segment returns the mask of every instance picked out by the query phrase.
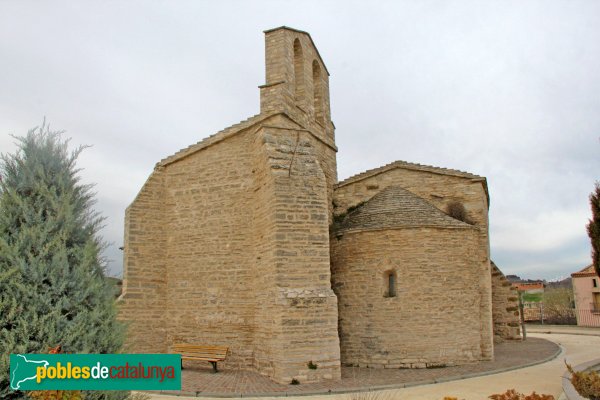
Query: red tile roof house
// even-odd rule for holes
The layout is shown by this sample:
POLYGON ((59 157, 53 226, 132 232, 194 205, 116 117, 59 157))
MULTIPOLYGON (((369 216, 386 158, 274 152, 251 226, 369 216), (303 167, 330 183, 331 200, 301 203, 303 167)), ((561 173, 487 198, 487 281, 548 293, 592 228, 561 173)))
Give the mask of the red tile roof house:
POLYGON ((577 318, 577 324, 580 326, 600 326, 600 279, 596 273, 593 266, 590 265, 579 271, 571 274, 577 318))
POLYGON ((533 282, 529 283, 525 282, 513 282, 512 285, 519 291, 530 293, 543 293, 544 291, 544 283, 542 282, 533 282))
MULTIPOLYGON (((540 321, 543 317, 542 312, 541 303, 537 302, 529 302, 525 301, 523 310, 524 316, 524 321, 540 321)), ((542 293, 543 295, 545 286, 543 282, 512 282, 512 286, 517 289, 517 291, 530 294, 542 293)))

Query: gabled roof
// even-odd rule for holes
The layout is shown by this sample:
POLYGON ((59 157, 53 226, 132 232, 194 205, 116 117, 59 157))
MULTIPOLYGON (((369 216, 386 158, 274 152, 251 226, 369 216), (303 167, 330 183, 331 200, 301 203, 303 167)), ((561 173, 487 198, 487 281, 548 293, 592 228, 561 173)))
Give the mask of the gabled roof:
POLYGON ((316 53, 328 76, 330 76, 329 72, 320 54, 318 49, 315 44, 311 36, 308 32, 289 27, 284 25, 279 27, 274 28, 263 31, 263 33, 267 34, 268 33, 279 30, 287 30, 292 31, 298 33, 305 34, 310 40, 312 45, 316 52, 316 53))
POLYGON ((591 263, 590 265, 577 272, 571 274, 571 277, 593 277, 597 276, 593 265, 591 263))
MULTIPOLYGON (((203 149, 232 137, 247 129, 260 124, 272 117, 280 115, 286 118, 290 121, 298 126, 297 130, 307 132, 315 138, 331 148, 337 152, 337 147, 331 142, 321 137, 310 130, 305 128, 291 116, 285 112, 281 111, 275 111, 270 113, 258 114, 251 117, 236 124, 230 126, 216 133, 205 138, 194 144, 182 149, 158 162, 155 167, 163 167, 173 163, 191 155, 203 149)), ((262 124, 266 127, 273 127, 268 125, 262 124)))
POLYGON ((335 187, 341 187, 397 168, 419 171, 429 172, 431 173, 458 177, 468 179, 472 181, 481 182, 484 188, 489 205, 489 196, 486 178, 481 176, 458 170, 425 165, 398 160, 378 168, 369 170, 350 177, 338 183, 335 187))
POLYGON ((157 163, 157 166, 165 166, 179 160, 213 144, 217 143, 230 137, 249 127, 258 123, 278 113, 272 113, 270 114, 258 114, 251 117, 236 124, 230 126, 212 135, 207 137, 196 143, 180 150, 174 154, 163 159, 157 163))
POLYGON ((343 220, 336 226, 336 232, 358 231, 389 228, 422 227, 439 227, 465 229, 473 228, 472 226, 447 215, 425 200, 398 186, 390 186, 378 193, 369 200, 345 216, 343 220))
POLYGON ((543 282, 512 282, 512 286, 516 288, 517 290, 522 291, 533 290, 544 289, 545 286, 543 282))

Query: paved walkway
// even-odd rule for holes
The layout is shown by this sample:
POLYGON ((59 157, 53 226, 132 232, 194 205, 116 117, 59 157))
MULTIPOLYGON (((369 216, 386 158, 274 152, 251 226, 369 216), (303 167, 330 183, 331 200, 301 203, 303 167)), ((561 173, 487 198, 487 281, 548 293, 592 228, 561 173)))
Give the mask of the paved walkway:
MULTIPOLYGON (((182 392, 177 393, 188 398, 198 395, 204 397, 227 397, 276 396, 288 396, 324 393, 326 398, 331 399, 337 397, 327 392, 340 393, 361 390, 380 390, 391 387, 398 388, 420 385, 430 386, 436 382, 445 382, 450 380, 463 379, 459 382, 466 382, 465 378, 486 373, 493 373, 499 370, 513 369, 554 357, 559 350, 557 345, 547 340, 532 337, 525 342, 508 342, 496 345, 494 361, 477 363, 455 367, 428 369, 386 369, 342 368, 342 381, 294 385, 280 385, 258 374, 247 371, 224 370, 218 374, 211 373, 210 368, 202 369, 187 369, 182 372, 182 392)), ((452 393, 442 393, 438 396, 425 398, 443 398, 444 394, 452 395, 452 393)), ((487 395, 494 393, 484 388, 487 395)), ((434 385, 438 389, 442 384, 434 385)), ((508 385, 503 391, 513 386, 508 385)), ((165 398, 163 395, 155 398, 165 398)))
POLYGON ((526 324, 526 333, 547 333, 554 334, 558 333, 567 334, 581 335, 600 336, 600 327, 584 327, 573 325, 552 325, 530 324, 526 324))

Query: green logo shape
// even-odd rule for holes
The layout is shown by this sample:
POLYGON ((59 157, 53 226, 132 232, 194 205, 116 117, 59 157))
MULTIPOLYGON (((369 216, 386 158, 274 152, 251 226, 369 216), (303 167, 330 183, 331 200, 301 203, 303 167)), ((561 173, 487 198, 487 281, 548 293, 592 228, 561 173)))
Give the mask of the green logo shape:
POLYGON ((181 359, 179 354, 10 354, 10 387, 14 390, 181 390, 181 359))

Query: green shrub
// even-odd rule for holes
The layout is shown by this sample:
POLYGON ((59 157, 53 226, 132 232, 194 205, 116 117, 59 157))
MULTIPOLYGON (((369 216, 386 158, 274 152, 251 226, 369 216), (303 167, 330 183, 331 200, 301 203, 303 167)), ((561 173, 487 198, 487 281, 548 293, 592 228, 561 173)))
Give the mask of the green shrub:
MULTIPOLYGON (((68 141, 62 140, 59 132, 51 132, 44 127, 30 131, 26 136, 18 138, 18 151, 11 155, 2 155, 0 162, 0 339, 3 348, 0 356, 0 398, 9 400, 26 398, 23 392, 11 390, 9 386, 9 353, 45 353, 48 349, 60 345, 65 353, 116 353, 121 348, 124 337, 124 327, 116 320, 117 312, 113 289, 104 278, 104 264, 101 254, 104 244, 98 233, 104 220, 93 210, 94 196, 91 185, 81 184, 75 162, 83 147, 69 152, 68 141)), ((127 396, 127 392, 90 392, 84 393, 87 400, 121 399, 127 396)))

